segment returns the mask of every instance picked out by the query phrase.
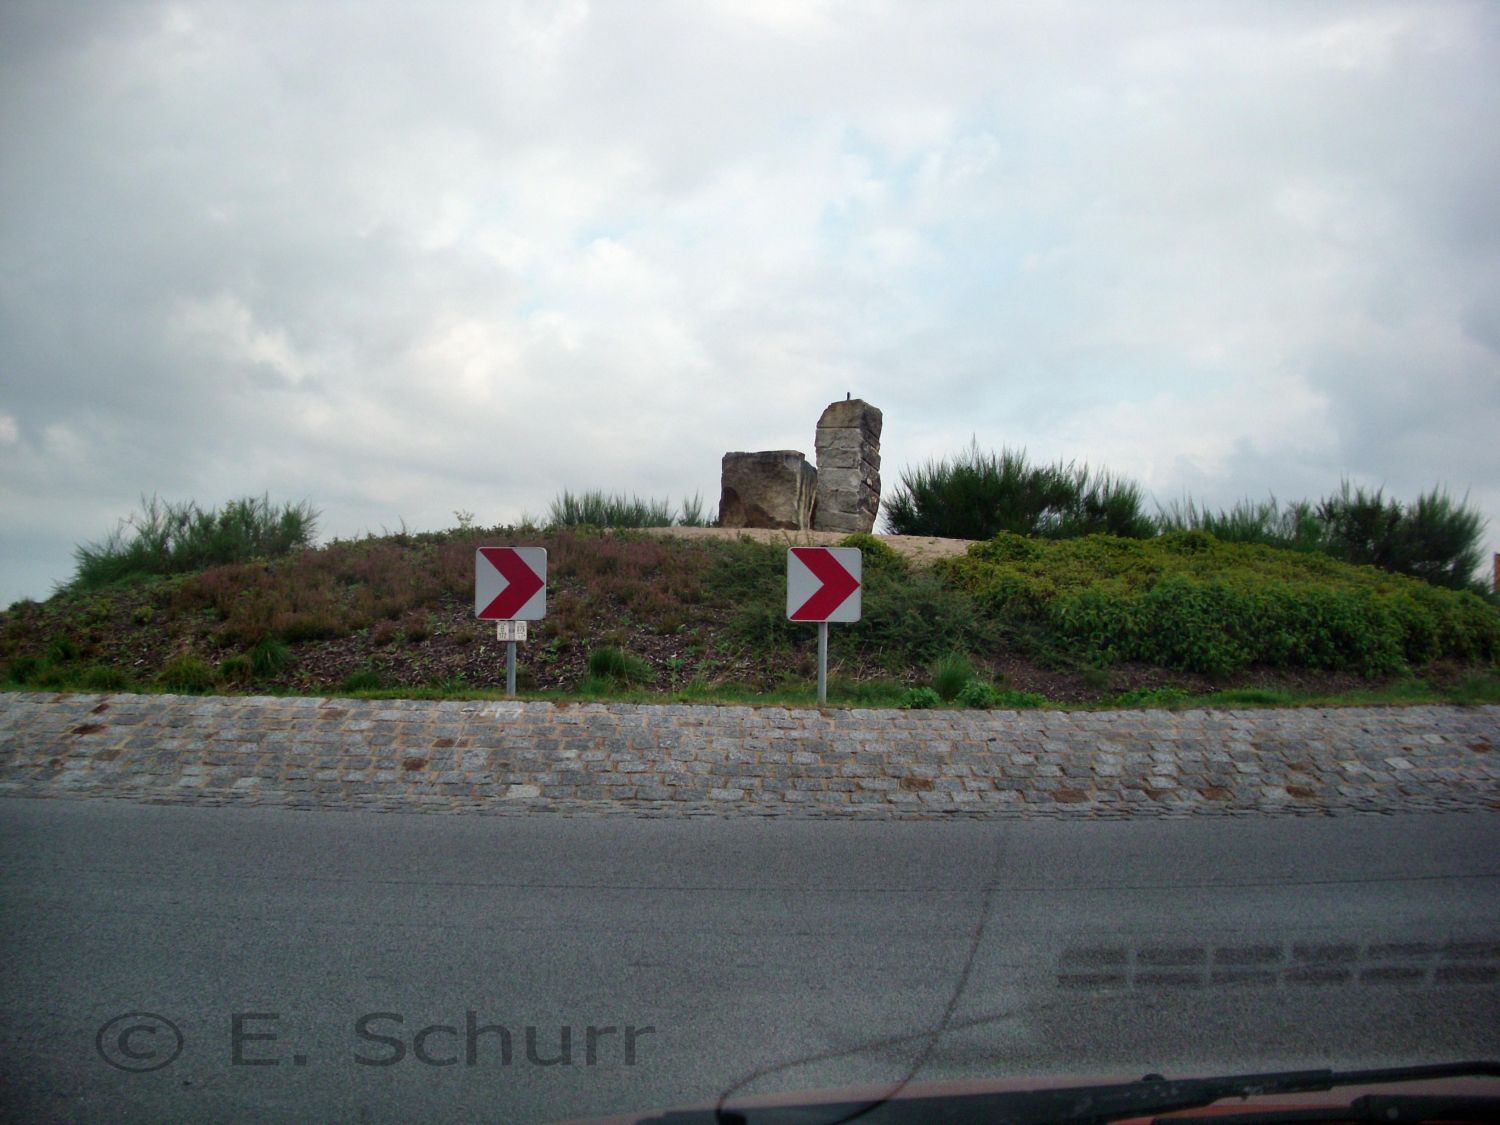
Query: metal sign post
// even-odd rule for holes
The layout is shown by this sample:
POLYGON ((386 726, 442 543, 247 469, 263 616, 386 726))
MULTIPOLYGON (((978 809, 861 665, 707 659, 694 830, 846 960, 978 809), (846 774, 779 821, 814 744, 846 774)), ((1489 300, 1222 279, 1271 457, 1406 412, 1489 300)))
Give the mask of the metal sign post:
POLYGON ((513 620, 497 621, 497 640, 506 642, 507 658, 507 695, 513 698, 516 693, 516 663, 517 643, 526 641, 528 628, 525 621, 513 620))
POLYGON ((828 638, 828 625, 827 621, 820 621, 818 627, 818 700, 820 704, 825 704, 827 700, 827 660, 828 638))
POLYGON ((497 620, 497 639, 506 643, 506 688, 508 697, 516 694, 516 644, 527 640, 527 621, 544 618, 546 611, 546 550, 542 548, 520 547, 482 547, 476 553, 475 615, 478 619, 497 620))
POLYGON ((818 623, 818 702, 824 705, 827 700, 827 669, 828 625, 830 621, 845 623, 857 622, 861 617, 862 569, 862 553, 854 548, 793 547, 788 550, 787 589, 787 615, 789 620, 818 623))

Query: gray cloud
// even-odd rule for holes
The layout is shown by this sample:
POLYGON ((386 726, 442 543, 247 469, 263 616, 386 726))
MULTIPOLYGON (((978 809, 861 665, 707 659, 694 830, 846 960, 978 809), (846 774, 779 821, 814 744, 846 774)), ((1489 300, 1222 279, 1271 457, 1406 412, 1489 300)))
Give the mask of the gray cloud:
POLYGON ((336 535, 384 525, 441 526, 461 507, 488 521, 539 513, 561 487, 716 495, 718 456, 728 448, 808 447, 820 407, 850 389, 886 408, 888 481, 905 465, 978 440, 1093 462, 1136 476, 1161 497, 1320 496, 1346 475, 1410 495, 1441 480, 1483 506, 1500 540, 1497 215, 1500 18, 1488 4, 1144 5, 845 4, 225 4, 8 5, 0 15, 0 487, 6 530, 2 599, 41 593, 68 573, 67 544, 103 534, 145 491, 215 502, 246 491, 313 500, 336 535))

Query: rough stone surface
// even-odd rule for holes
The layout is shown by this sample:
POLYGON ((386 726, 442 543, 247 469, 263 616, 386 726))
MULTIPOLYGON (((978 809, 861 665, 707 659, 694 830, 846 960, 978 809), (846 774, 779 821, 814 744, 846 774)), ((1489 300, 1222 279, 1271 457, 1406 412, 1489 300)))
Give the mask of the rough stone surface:
POLYGON ((880 465, 879 442, 883 421, 882 411, 861 400, 847 400, 830 404, 819 419, 816 436, 817 498, 813 522, 813 529, 848 533, 873 531, 880 500, 880 465))
POLYGON ((760 528, 805 530, 811 527, 817 491, 817 472, 800 451, 729 452, 723 456, 718 526, 729 528, 760 528))
POLYGON ((855 710, 497 701, 357 701, 336 699, 15 693, 0 696, 0 796, 121 798, 155 802, 495 813, 925 818, 1108 817, 1207 815, 1328 815, 1341 813, 1500 809, 1500 706, 1203 711, 1026 712, 855 710))

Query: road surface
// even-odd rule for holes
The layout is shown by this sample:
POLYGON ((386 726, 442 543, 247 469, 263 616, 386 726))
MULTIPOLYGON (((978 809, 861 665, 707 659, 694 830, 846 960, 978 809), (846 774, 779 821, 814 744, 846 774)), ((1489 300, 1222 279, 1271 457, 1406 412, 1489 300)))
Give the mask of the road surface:
POLYGON ((34 1120, 539 1121, 710 1102, 730 1089, 745 1093, 973 1075, 1144 1074, 1384 1063, 1500 1055, 1500 814, 948 822, 504 817, 156 805, 98 800, 0 800, 0 893, 5 971, 0 977, 5 1118, 34 1120))

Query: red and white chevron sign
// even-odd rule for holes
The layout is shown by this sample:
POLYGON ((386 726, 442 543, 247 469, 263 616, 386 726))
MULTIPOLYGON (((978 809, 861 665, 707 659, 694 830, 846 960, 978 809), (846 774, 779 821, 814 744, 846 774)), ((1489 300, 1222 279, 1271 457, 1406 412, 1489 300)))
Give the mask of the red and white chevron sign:
POLYGON ((487 620, 541 620, 546 614, 546 549, 537 547, 480 547, 476 553, 475 616, 487 620))
POLYGON ((787 575, 787 617, 794 621, 848 623, 857 622, 861 615, 862 553, 854 548, 794 547, 788 550, 787 575))

